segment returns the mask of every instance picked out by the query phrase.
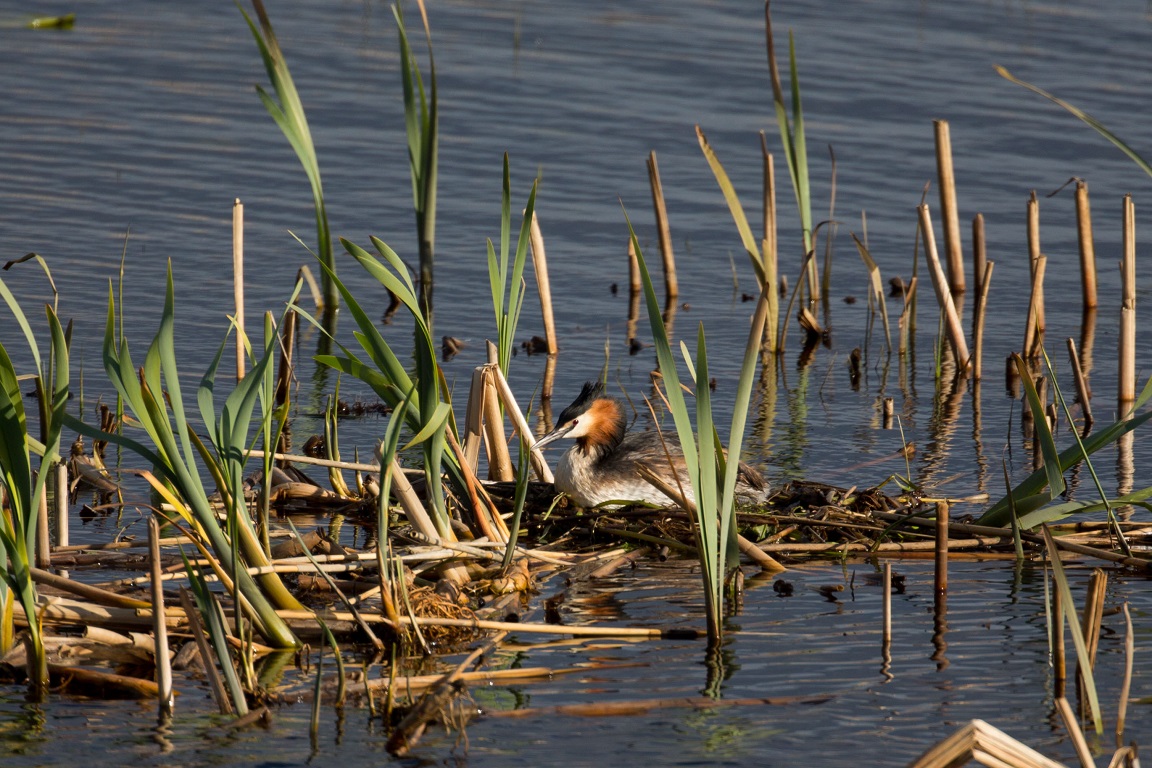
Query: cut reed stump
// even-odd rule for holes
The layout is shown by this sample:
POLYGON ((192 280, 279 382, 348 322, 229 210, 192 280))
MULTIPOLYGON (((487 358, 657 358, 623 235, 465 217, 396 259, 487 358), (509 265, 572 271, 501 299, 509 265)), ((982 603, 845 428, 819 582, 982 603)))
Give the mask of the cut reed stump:
POLYGON ((1076 185, 1076 208, 1083 302, 1084 308, 1093 308, 1097 306, 1097 281, 1095 257, 1088 189, 1086 182, 1079 180, 1076 185))
POLYGON ((244 245, 244 209, 240 199, 236 197, 233 207, 233 261, 235 321, 237 330, 236 341, 236 377, 238 381, 244 377, 245 370, 244 275, 243 249, 244 245))
MULTIPOLYGON (((541 229, 536 214, 534 210, 531 222, 530 241, 534 270, 536 277, 548 355, 555 355, 558 350, 554 320, 547 261, 541 229)), ((550 389, 543 394, 544 397, 551 397, 550 389)))
POLYGON ((966 288, 955 183, 949 125, 946 120, 934 120, 938 184, 941 206, 941 213, 944 229, 945 249, 949 287, 953 293, 964 293, 966 288))
MULTIPOLYGON (((1040 223, 1038 201, 1035 190, 1032 190, 1026 209, 1026 218, 1027 238, 1030 276, 1034 279, 1036 264, 1041 257, 1041 249, 1039 229, 1040 223)), ((1045 324, 1045 316, 1043 300, 1043 296, 1041 293, 1037 313, 1038 327, 1043 328, 1045 324)))
POLYGON ((1118 388, 1119 414, 1125 415, 1135 397, 1136 371, 1135 350, 1136 333, 1135 222, 1134 206, 1130 195, 1125 195, 1123 202, 1123 259, 1120 265, 1122 292, 1121 315, 1119 337, 1119 363, 1118 388))

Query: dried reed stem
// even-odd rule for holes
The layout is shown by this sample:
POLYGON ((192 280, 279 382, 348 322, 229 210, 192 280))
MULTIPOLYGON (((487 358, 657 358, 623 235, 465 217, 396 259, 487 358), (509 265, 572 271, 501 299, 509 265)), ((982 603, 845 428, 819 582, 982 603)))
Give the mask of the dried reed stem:
POLYGON ((391 463, 392 471, 392 493, 399 502, 410 524, 420 533, 432 541, 439 542, 441 538, 440 534, 427 512, 423 504, 402 470, 397 460, 394 456, 391 463))
POLYGON ((948 502, 937 502, 936 507, 934 592, 938 606, 945 599, 948 587, 949 515, 950 513, 948 502))
POLYGON ((192 631, 194 640, 199 650, 209 687, 221 713, 227 715, 234 711, 229 697, 224 687, 220 672, 213 661, 215 657, 206 637, 190 592, 186 588, 180 587, 180 598, 189 626, 192 631))
MULTIPOLYGON (((1108 579, 1106 572, 1099 568, 1094 568, 1090 578, 1081 623, 1082 632, 1085 642, 1090 668, 1095 672, 1095 664, 1101 632, 1105 595, 1108 579)), ((1090 708, 1089 700, 1086 693, 1082 671, 1078 659, 1076 672, 1078 701, 1082 711, 1088 712, 1090 708)))
POLYGON ((885 562, 883 570, 883 620, 882 643, 886 653, 890 647, 891 643, 892 621, 892 606, 891 602, 892 580, 892 567, 891 563, 885 562))
POLYGON ((1034 359, 1038 357, 1043 344, 1044 328, 1044 297, 1043 282, 1046 270, 1046 257, 1042 254, 1032 262, 1031 281, 1031 287, 1023 346, 1023 358, 1034 359))
POLYGON ((37 514, 36 542, 35 563, 37 568, 46 569, 51 566, 51 545, 49 511, 48 512, 47 494, 41 494, 37 514))
POLYGON ((1065 612, 1070 610, 1074 612, 1074 606, 1065 606, 1059 589, 1052 589, 1053 605, 1051 650, 1053 662, 1054 686, 1054 695, 1058 700, 1066 696, 1066 649, 1064 623, 1065 612))
POLYGON ((641 291, 642 287, 640 273, 633 240, 628 238, 627 252, 629 265, 629 290, 631 295, 638 295, 641 291))
POLYGON ((774 156, 768 151, 765 133, 760 131, 763 166, 763 238, 762 253, 763 263, 766 268, 771 261, 774 273, 777 261, 778 247, 778 230, 776 200, 776 191, 774 165, 774 156))
MULTIPOLYGON (((430 617, 414 617, 401 615, 401 624, 408 625, 454 627, 514 632, 518 634, 544 634, 592 637, 633 637, 647 639, 697 639, 704 636, 703 632, 691 629, 634 628, 630 627, 557 625, 522 622, 508 622, 478 619, 430 617)), ((300 620, 314 622, 318 617, 328 621, 352 621, 351 614, 345 611, 329 610, 318 612, 307 610, 292 610, 278 609, 276 614, 287 620, 300 620)), ((378 623, 385 619, 381 614, 361 614, 367 622, 378 623)))
POLYGON ((30 575, 37 584, 46 585, 82 598, 86 601, 100 605, 136 610, 152 608, 150 602, 114 592, 94 585, 76 581, 38 568, 33 568, 30 575))
MULTIPOLYGON (((313 457, 304 455, 276 452, 272 454, 274 460, 328 467, 364 472, 374 472, 379 469, 379 465, 359 462, 337 461, 319 457, 313 457)), ((425 471, 420 468, 405 468, 405 473, 423 476, 425 471)), ((255 458, 263 458, 267 453, 260 449, 252 449, 249 454, 255 458)), ((84 548, 100 548, 86 546, 84 548)))
POLYGON ((1072 337, 1067 337, 1067 344, 1071 366, 1074 378, 1074 383, 1077 395, 1077 399, 1080 404, 1084 419, 1085 427, 1090 428, 1093 423, 1093 419, 1090 402, 1091 396, 1085 375, 1081 365, 1075 342, 1072 337))
MULTIPOLYGON (((399 502, 408 520, 417 531, 433 542, 456 542, 455 536, 450 527, 443 536, 437 529, 394 455, 392 462, 392 492, 399 502)), ((443 567, 442 574, 456 584, 467 584, 470 579, 465 568, 460 564, 443 567)))
POLYGON ((234 296, 235 320, 237 329, 236 344, 236 371, 237 381, 245 376, 245 355, 244 342, 245 334, 244 311, 244 274, 243 251, 244 218, 243 205, 238 197, 233 204, 232 229, 234 296))
POLYGON ((934 120, 939 194, 941 205, 941 212, 944 229, 945 251, 948 268, 948 280, 951 291, 955 293, 963 293, 966 289, 955 183, 949 125, 945 120, 934 120))
POLYGON ((642 546, 619 556, 611 560, 590 573, 588 578, 595 579, 605 578, 610 576, 623 567, 632 565, 638 560, 651 553, 651 548, 646 546, 642 546))
POLYGON ((1134 206, 1130 195, 1125 195, 1123 203, 1123 259, 1120 266, 1122 285, 1122 298, 1119 340, 1119 364, 1118 387, 1119 412, 1123 418, 1135 396, 1136 369, 1135 354, 1136 329, 1135 224, 1134 206))
POLYGON ((161 567, 159 526, 154 515, 148 518, 148 529, 151 579, 151 599, 155 648, 156 679, 159 690, 159 712, 162 717, 171 713, 174 701, 172 674, 168 642, 161 567))
POLYGON ((294 351, 297 321, 296 312, 288 312, 285 316, 279 339, 280 351, 280 358, 277 372, 275 388, 275 402, 278 407, 289 400, 294 372, 294 351))
POLYGON ((497 481, 514 481, 515 471, 512 465, 500 407, 497 385, 491 373, 491 362, 483 381, 483 398, 482 402, 483 424, 488 452, 489 479, 497 481))
POLYGON ((541 452, 535 448, 536 440, 525 418, 507 381, 498 366, 490 366, 490 371, 496 391, 515 427, 523 436, 532 452, 531 461, 539 479, 543 482, 553 482, 553 477, 550 469, 541 452))
POLYGON ((973 219, 972 224, 973 252, 973 268, 974 282, 977 287, 982 283, 987 260, 985 221, 982 213, 977 213, 973 219))
POLYGON ((774 163, 773 155, 768 151, 765 135, 762 130, 760 134, 763 163, 763 236, 761 244, 761 255, 765 283, 772 285, 772 290, 765 294, 769 303, 764 335, 763 352, 774 353, 778 351, 779 306, 778 275, 778 233, 774 163))
POLYGON ((56 465, 55 492, 56 548, 69 546, 69 475, 67 462, 62 461, 56 465))
POLYGON ((1127 629, 1125 639, 1125 672, 1120 692, 1118 705, 1116 727, 1116 740, 1118 747, 1122 742, 1125 727, 1126 714, 1134 663, 1134 633, 1132 621, 1127 601, 1124 601, 1123 608, 1127 629))
POLYGON ((665 201, 661 184, 655 150, 651 151, 647 161, 660 249, 663 260, 666 292, 666 299, 670 302, 678 296, 678 285, 671 237, 665 201))
POLYGON ((1097 286, 1095 257, 1088 189, 1086 182, 1081 180, 1077 182, 1075 195, 1083 302, 1085 308, 1097 307, 1097 286))
POLYGON ((394 756, 401 757, 407 754, 418 742, 429 724, 439 716, 458 691, 457 682, 467 667, 481 660, 481 657, 495 649, 507 637, 508 631, 502 631, 492 638, 484 645, 476 649, 453 670, 443 675, 395 727, 389 736, 386 746, 387 751, 394 756))
MULTIPOLYGON (((641 477, 667 496, 686 511, 691 519, 698 519, 698 510, 694 502, 681 493, 681 489, 646 465, 640 464, 637 469, 641 477)), ((751 559, 767 573, 778 573, 788 569, 769 555, 755 543, 737 533, 736 537, 739 550, 751 559)))
POLYGON ((1091 752, 1080 727, 1075 714, 1066 698, 1062 696, 1056 698, 1056 704, 1070 738, 1074 745, 1082 768, 1096 768, 1096 764, 1092 757, 1091 752))
POLYGON ((978 381, 982 376, 983 338, 985 324, 987 303, 990 287, 990 283, 994 268, 995 262, 985 262, 980 272, 981 276, 978 280, 978 289, 974 305, 973 326, 973 352, 972 375, 978 381))
MULTIPOLYGON (((553 314, 552 302, 546 256, 542 234, 535 211, 534 210, 531 222, 530 242, 541 307, 543 323, 548 355, 555 355, 558 350, 553 314)), ((551 397, 551 389, 544 391, 543 397, 551 397)))
POLYGON ((925 253, 930 274, 940 307, 944 314, 946 331, 956 359, 958 375, 963 375, 967 368, 970 358, 961 323, 938 256, 929 210, 927 204, 921 204, 918 209, 925 247, 925 253))
MULTIPOLYGON (((1035 273, 1041 253, 1039 230, 1039 208, 1035 190, 1033 190, 1028 201, 1026 220, 1030 278, 1035 285, 1035 273)), ((1041 329, 1045 327, 1045 308, 1043 291, 1038 296, 1038 303, 1034 311, 1029 311, 1029 320, 1035 317, 1037 325, 1041 329)), ((1026 347, 1025 356, 1029 355, 1026 347)))
POLYGON ((894 418, 894 399, 891 397, 885 397, 882 406, 882 428, 886 430, 892 429, 894 418))
POLYGON ((543 410, 546 415, 546 422, 551 424, 551 410, 550 403, 554 389, 557 365, 557 355, 551 354, 545 358, 545 366, 542 378, 541 393, 541 405, 543 410))
POLYGON ((478 469, 479 450, 483 439, 483 403, 485 387, 486 366, 474 367, 465 416, 463 448, 464 460, 475 474, 478 469))

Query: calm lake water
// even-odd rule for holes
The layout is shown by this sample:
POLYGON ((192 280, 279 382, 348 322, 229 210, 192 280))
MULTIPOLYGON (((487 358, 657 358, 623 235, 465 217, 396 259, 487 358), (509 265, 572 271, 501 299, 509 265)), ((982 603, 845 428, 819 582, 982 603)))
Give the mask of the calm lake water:
MULTIPOLYGON (((996 63, 1090 111, 1138 150, 1152 153, 1152 130, 1138 107, 1152 86, 1148 6, 1138 2, 924 2, 807 0, 774 6, 778 47, 795 34, 815 192, 814 217, 838 220, 829 315, 832 343, 802 366, 796 326, 780 369, 775 405, 760 392, 746 457, 777 482, 796 477, 865 488, 897 472, 953 497, 1003 493, 1002 460, 1017 481, 1032 468, 1031 446, 1019 430, 1019 403, 1005 393, 1003 360, 1022 345, 1028 273, 1023 212, 1031 189, 1041 197, 1041 241, 1047 257, 1048 350, 1065 373, 1064 338, 1083 339, 1071 190, 1045 198, 1073 176, 1088 181, 1092 195, 1101 295, 1090 352, 1098 424, 1115 412, 1121 197, 1135 196, 1140 254, 1148 177, 1106 141, 1060 109, 995 75, 996 63), (867 342, 867 275, 847 233, 866 234, 885 277, 911 275, 917 204, 935 174, 932 119, 950 121, 965 245, 971 216, 983 212, 994 273, 982 386, 941 402, 932 373, 936 315, 924 290, 914 353, 902 363, 873 337, 860 390, 850 388, 847 354, 867 342), (882 398, 894 397, 904 432, 878 428, 882 398), (918 446, 910 465, 890 457, 904 441, 918 446), (835 212, 828 214, 832 146, 836 160, 835 212)), ((779 143, 765 61, 762 7, 757 3, 444 2, 430 7, 442 110, 435 330, 468 343, 444 368, 459 397, 493 333, 484 240, 499 237, 501 156, 510 153, 515 206, 539 174, 537 209, 547 245, 561 352, 557 364, 557 409, 601 370, 607 343, 611 377, 635 397, 647 389, 652 350, 629 356, 625 207, 651 260, 657 253, 644 158, 657 152, 681 276, 676 333, 690 339, 703 321, 721 405, 730 402, 751 306, 739 298, 756 283, 722 198, 695 141, 694 125, 703 128, 752 213, 760 203, 759 130, 777 155, 783 270, 794 285, 799 266, 799 229, 779 143)), ((288 233, 315 241, 311 199, 304 173, 253 91, 266 77, 247 27, 234 6, 0 2, 0 238, 6 260, 36 250, 51 264, 63 317, 75 319, 74 358, 83 371, 85 408, 114 396, 99 361, 105 304, 124 252, 126 325, 139 355, 156 327, 168 259, 176 277, 180 363, 190 387, 206 368, 226 330, 231 306, 231 206, 240 197, 246 208, 247 321, 254 328, 264 310, 279 312, 308 253, 288 233), (74 30, 33 32, 21 27, 32 14, 78 13, 74 30)), ((947 670, 931 662, 930 575, 915 563, 899 566, 920 580, 902 607, 892 683, 879 676, 876 589, 836 607, 813 595, 781 601, 766 589, 751 592, 730 646, 738 663, 723 687, 725 697, 837 693, 820 707, 732 709, 703 714, 672 710, 634 718, 485 720, 470 727, 467 757, 452 752, 453 737, 429 739, 416 760, 497 765, 519 758, 531 764, 628 764, 643 756, 667 764, 848 764, 866 752, 898 765, 971 717, 983 717, 1064 761, 1074 756, 1051 721, 1039 580, 998 564, 960 564, 947 670)), ((415 238, 402 116, 395 25, 387 4, 279 2, 269 8, 308 113, 320 159, 333 233, 365 245, 377 234, 412 264, 415 238)), ((222 736, 209 723, 196 693, 180 708, 175 756, 159 754, 148 729, 149 708, 55 700, 41 713, 28 713, 16 693, 0 704, 12 764, 70 763, 97 753, 109 762, 295 764, 309 755, 303 708, 280 712, 273 732, 222 736)), ((498 707, 697 693, 706 685, 702 645, 663 643, 615 650, 609 655, 650 665, 493 695, 498 707)), ((621 581, 613 595, 628 623, 700 622, 692 577, 653 566, 621 581)), ((382 760, 382 734, 351 713, 339 736, 329 720, 317 762, 382 760)), ((1150 485, 1148 440, 1137 433, 1131 461, 1105 450, 1097 464, 1107 491, 1150 485)), ((28 263, 2 274, 31 315, 51 295, 42 274, 28 263)), ((299 436, 316 429, 308 416, 335 381, 301 369, 299 436)), ((537 389, 545 360, 521 355, 512 365, 512 385, 525 404, 537 389)), ((341 275, 366 307, 382 312, 383 292, 344 256, 341 275)), ((367 451, 383 423, 369 418, 342 426, 343 441, 367 451)), ((796 578, 805 587, 845 579, 840 568, 807 565, 796 578)), ((527 665, 573 663, 569 651, 544 648, 524 654, 527 665)), ((542 333, 534 293, 529 294, 517 339, 542 333)), ((1104 664, 1118 667, 1122 625, 1108 619, 1104 664)), ((1129 599, 1146 630, 1142 593, 1120 582, 1108 604, 1129 599)), ((0 340, 21 363, 29 359, 14 325, 5 323, 0 340)), ((73 540, 103 540, 115 531, 75 522, 73 540)), ((1140 334, 1137 376, 1147 377, 1151 337, 1140 334)), ((400 318, 386 335, 405 350, 409 329, 400 318)), ((1129 734, 1147 733, 1148 715, 1136 707, 1129 734)), ((344 397, 368 397, 355 383, 341 382, 344 397)), ((1138 270, 1138 304, 1148 295, 1149 278, 1138 270)), ((340 336, 351 344, 351 318, 343 317, 340 336)))

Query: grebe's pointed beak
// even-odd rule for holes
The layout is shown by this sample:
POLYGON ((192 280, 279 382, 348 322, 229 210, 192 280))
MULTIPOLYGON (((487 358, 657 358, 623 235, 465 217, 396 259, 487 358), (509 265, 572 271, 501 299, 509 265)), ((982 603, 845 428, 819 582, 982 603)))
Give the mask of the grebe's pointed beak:
POLYGON ((570 424, 556 428, 538 440, 535 444, 535 448, 542 448, 549 444, 565 437, 573 429, 574 425, 570 424))

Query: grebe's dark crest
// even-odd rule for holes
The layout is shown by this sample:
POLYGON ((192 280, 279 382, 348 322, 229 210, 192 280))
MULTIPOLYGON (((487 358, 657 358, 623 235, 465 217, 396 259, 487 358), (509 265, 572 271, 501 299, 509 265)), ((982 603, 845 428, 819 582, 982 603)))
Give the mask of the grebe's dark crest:
MULTIPOLYGON (((585 383, 577 399, 559 414, 556 428, 537 442, 541 447, 561 438, 573 438, 577 443, 560 458, 555 475, 555 486, 581 506, 590 507, 609 502, 644 502, 664 506, 674 502, 639 476, 638 466, 645 465, 666 476, 673 485, 679 484, 688 497, 692 498, 692 488, 685 469, 682 450, 674 432, 627 432, 627 420, 620 402, 606 395, 602 382, 585 383), (673 478, 672 466, 677 477, 673 478)), ((767 486, 757 471, 742 462, 738 491, 743 497, 758 501, 766 496, 767 486)))

